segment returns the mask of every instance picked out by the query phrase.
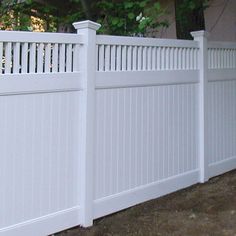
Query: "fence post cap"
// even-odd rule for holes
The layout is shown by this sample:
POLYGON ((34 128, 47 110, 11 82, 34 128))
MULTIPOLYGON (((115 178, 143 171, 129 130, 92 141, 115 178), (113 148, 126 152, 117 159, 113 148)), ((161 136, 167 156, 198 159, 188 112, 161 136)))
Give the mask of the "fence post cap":
POLYGON ((102 26, 98 23, 88 20, 85 21, 75 22, 74 21, 73 25, 76 30, 78 30, 88 28, 96 31, 97 30, 102 26))
POLYGON ((209 33, 209 32, 202 30, 198 31, 193 31, 190 33, 193 38, 203 37, 208 38, 210 34, 209 33))

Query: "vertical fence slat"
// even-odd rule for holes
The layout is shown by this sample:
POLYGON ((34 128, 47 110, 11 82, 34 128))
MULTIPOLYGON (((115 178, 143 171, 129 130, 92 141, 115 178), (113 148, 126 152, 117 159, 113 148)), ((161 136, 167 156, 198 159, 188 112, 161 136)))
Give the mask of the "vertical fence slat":
POLYGON ((127 67, 126 69, 127 65, 127 46, 122 46, 122 71, 128 70, 127 69, 127 67))
POLYGON ((6 42, 5 49, 5 73, 7 74, 11 73, 12 57, 12 45, 9 41, 7 44, 6 42))
POLYGON ((152 60, 151 58, 152 61, 151 70, 156 70, 156 47, 152 47, 151 50, 151 52, 152 56, 151 54, 152 60))
POLYGON ((28 71, 28 54, 29 56, 28 49, 28 43, 24 43, 22 44, 21 57, 21 69, 22 67, 21 73, 27 73, 28 71))
POLYGON ((166 47, 161 47, 161 55, 160 66, 161 70, 165 70, 166 66, 166 47))
POLYGON ((138 48, 137 63, 138 61, 137 65, 137 67, 138 65, 137 70, 142 70, 142 48, 140 45, 138 48))
POLYGON ((161 48, 159 47, 157 47, 156 52, 156 66, 157 70, 160 70, 161 68, 161 48))
POLYGON ((212 60, 211 54, 211 50, 209 48, 208 51, 208 68, 211 68, 212 60))
POLYGON ((152 47, 148 47, 147 50, 147 70, 151 70, 152 68, 152 47))
POLYGON ((131 71, 132 67, 132 47, 130 46, 128 46, 127 53, 127 70, 130 71, 131 71))
POLYGON ((166 50, 165 57, 164 55, 166 63, 165 64, 165 68, 163 69, 168 70, 170 69, 170 47, 166 47, 165 50, 166 50))
POLYGON ((2 66, 3 60, 3 44, 4 43, 0 42, 0 74, 4 73, 3 72, 3 64, 2 66))
POLYGON ((45 69, 44 69, 46 73, 50 72, 51 68, 51 45, 49 42, 47 45, 46 43, 45 50, 45 69))
POLYGON ((57 43, 53 45, 52 54, 52 72, 58 72, 58 45, 57 43))
POLYGON ((59 47, 59 72, 65 72, 65 44, 60 44, 59 47))
POLYGON ((13 49, 13 73, 19 73, 20 67, 20 43, 18 42, 14 44, 13 49))
POLYGON ((134 46, 132 52, 132 70, 135 71, 137 70, 137 46, 134 46))
POLYGON ((105 71, 110 71, 110 45, 106 45, 105 48, 105 71))
POLYGON ((116 60, 117 58, 116 63, 116 70, 119 71, 121 70, 121 65, 122 57, 121 59, 122 54, 121 51, 122 49, 120 45, 118 45, 116 49, 117 49, 117 56, 116 60))
POLYGON ((73 67, 72 71, 74 72, 78 72, 80 70, 79 65, 80 50, 80 46, 79 44, 75 44, 73 47, 73 67))
POLYGON ((193 65, 194 57, 193 50, 195 49, 191 48, 190 47, 190 51, 189 54, 190 52, 189 58, 190 56, 190 62, 189 69, 191 69, 192 70, 194 66, 193 65))
POLYGON ((113 45, 111 47, 111 71, 115 71, 116 65, 115 66, 116 60, 116 47, 117 46, 113 45))
POLYGON ((229 50, 230 56, 230 68, 233 68, 232 63, 233 60, 232 53, 233 50, 231 50, 233 49, 229 50))
POLYGON ((72 44, 68 44, 66 48, 66 72, 71 72, 72 70, 72 44))
POLYGON ((169 66, 170 70, 173 70, 174 68, 174 58, 175 60, 174 55, 174 49, 172 46, 170 49, 170 68, 169 66))
POLYGON ((147 47, 145 46, 141 48, 143 49, 142 52, 142 70, 145 70, 143 71, 147 70, 147 47))
POLYGON ((189 70, 190 68, 190 48, 186 48, 186 62, 185 60, 186 64, 186 68, 184 69, 189 70))
POLYGON ((178 68, 178 50, 175 46, 174 51, 174 59, 173 66, 174 70, 177 70, 178 68))
POLYGON ((29 72, 31 73, 35 73, 36 61, 35 63, 36 59, 36 43, 31 43, 30 46, 30 51, 29 66, 29 72))
POLYGON ((104 71, 104 45, 99 45, 99 51, 98 49, 99 55, 99 66, 98 67, 99 71, 104 71))
POLYGON ((43 73, 43 69, 44 57, 44 44, 42 43, 40 43, 37 48, 37 73, 43 73))

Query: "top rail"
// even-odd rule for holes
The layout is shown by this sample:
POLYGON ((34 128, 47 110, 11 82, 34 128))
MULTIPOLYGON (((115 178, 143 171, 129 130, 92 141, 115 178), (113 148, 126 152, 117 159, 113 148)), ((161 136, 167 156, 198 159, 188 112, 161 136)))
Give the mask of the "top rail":
POLYGON ((0 31, 0 42, 14 42, 41 43, 66 43, 79 44, 83 44, 84 42, 83 36, 81 35, 76 34, 60 33, 33 32, 13 31, 0 31))
POLYGON ((199 42, 188 40, 184 40, 166 39, 146 38, 133 37, 117 36, 98 35, 96 41, 97 45, 110 45, 139 46, 153 46, 158 47, 156 46, 165 47, 175 47, 194 48, 199 48, 198 43, 199 42))
POLYGON ((208 42, 208 48, 220 49, 224 48, 222 49, 236 49, 236 43, 232 42, 219 42, 216 41, 212 42, 208 42))

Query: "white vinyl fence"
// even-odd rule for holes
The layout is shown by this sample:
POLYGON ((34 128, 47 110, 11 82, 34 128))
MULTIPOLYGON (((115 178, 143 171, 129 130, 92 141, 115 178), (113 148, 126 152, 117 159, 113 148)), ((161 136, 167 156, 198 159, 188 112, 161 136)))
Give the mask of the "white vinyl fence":
POLYGON ((0 32, 0 134, 0 236, 43 236, 78 225, 90 226, 95 219, 200 182, 204 182, 212 177, 236 168, 236 43, 208 42, 206 32, 201 31, 192 33, 194 40, 171 40, 129 37, 97 36, 96 31, 100 25, 89 21, 74 23, 79 34, 8 32, 0 32))

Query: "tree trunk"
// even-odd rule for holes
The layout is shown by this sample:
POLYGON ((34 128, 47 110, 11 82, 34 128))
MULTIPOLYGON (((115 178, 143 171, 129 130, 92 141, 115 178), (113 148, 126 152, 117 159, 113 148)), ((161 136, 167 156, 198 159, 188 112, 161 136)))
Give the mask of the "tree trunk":
POLYGON ((186 0, 175 0, 175 11, 176 17, 175 15, 176 23, 176 30, 177 38, 180 39, 192 39, 190 32, 192 31, 205 30, 204 9, 203 0, 190 0, 192 1, 186 0))

